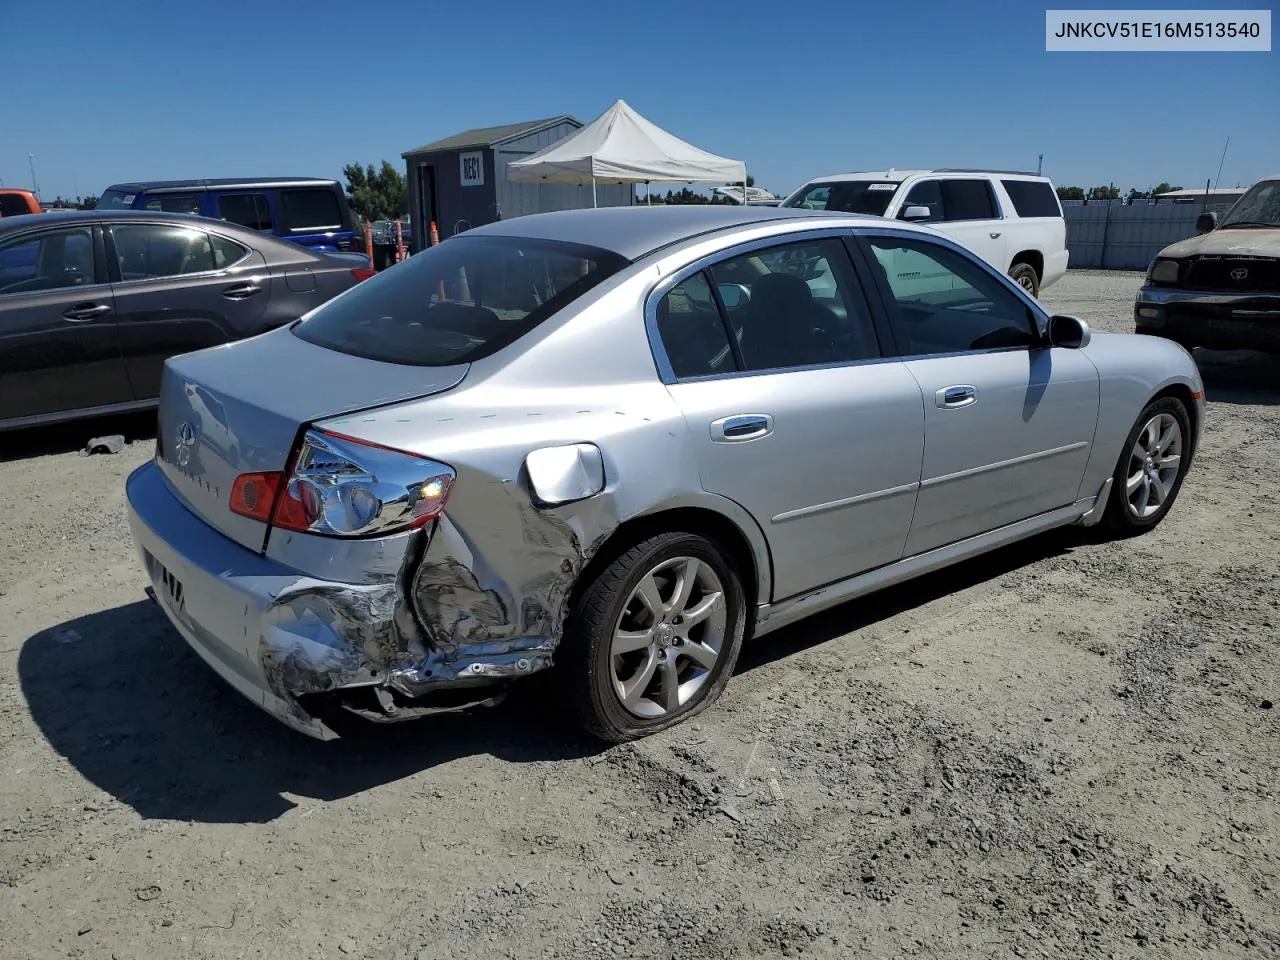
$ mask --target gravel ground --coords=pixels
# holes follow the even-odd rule
[[[660,957],[1280,957],[1280,711],[1278,504],[1273,463],[1280,448],[1280,362],[1248,354],[1202,354],[1210,416],[1201,457],[1168,521],[1143,539],[1096,545],[1070,532],[1041,538],[835,611],[751,646],[722,703],[695,722],[642,742],[602,752],[542,717],[536,689],[476,716],[367,729],[329,745],[295,736],[229,692],[185,647],[147,600],[122,513],[122,480],[154,451],[147,418],[0,439],[0,948],[5,957],[217,958]],[[1138,275],[1071,272],[1044,299],[1102,329],[1127,329]],[[116,456],[76,456],[88,433],[124,429],[132,442]]]

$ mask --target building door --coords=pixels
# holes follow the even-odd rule
[[[420,163],[417,169],[420,228],[413,231],[413,241],[416,249],[420,251],[430,245],[430,226],[436,220],[437,210],[436,182],[434,166]]]

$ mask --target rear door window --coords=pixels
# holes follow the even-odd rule
[[[944,218],[947,222],[995,219],[999,217],[998,209],[990,182],[985,179],[950,179],[941,181],[941,191],[943,204]]]
[[[237,194],[223,195],[218,198],[218,218],[241,225],[255,230],[269,232],[274,228],[268,197],[263,193],[254,194]]]
[[[111,229],[121,281],[149,280],[211,271],[215,269],[214,256],[209,235],[203,231],[169,224],[112,224]]]
[[[1019,217],[1027,218],[1044,217],[1058,218],[1063,215],[1055,192],[1049,183],[1042,181],[1002,180],[1002,185],[1012,202]]]
[[[338,198],[331,189],[309,189],[286,190],[281,193],[283,227],[292,232],[302,232],[343,229],[343,220]]]
[[[361,283],[340,297],[325,304],[292,329],[301,339],[336,351],[384,362],[429,366],[441,366],[478,360],[512,343],[625,266],[628,261],[616,253],[581,245],[519,238],[458,236],[424,251],[394,268]]]

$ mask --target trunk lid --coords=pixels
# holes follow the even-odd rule
[[[201,519],[241,545],[258,552],[263,549],[268,524],[233,513],[228,503],[233,482],[240,473],[283,471],[301,427],[314,421],[427,396],[454,388],[466,375],[468,364],[435,367],[397,365],[339,353],[302,340],[285,327],[256,337],[172,358],[165,364],[159,406],[156,460],[174,492]]]

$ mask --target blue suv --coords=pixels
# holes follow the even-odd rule
[[[355,240],[352,216],[343,190],[338,181],[306,178],[243,179],[152,181],[114,184],[104,191],[98,202],[98,209],[134,209],[193,214],[232,222],[321,251],[358,251],[360,244]]]

